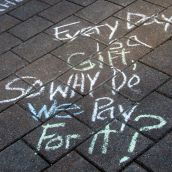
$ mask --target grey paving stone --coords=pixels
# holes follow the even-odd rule
[[[139,20],[142,18],[138,15],[137,17],[137,13],[138,14],[142,14],[147,16],[149,17],[154,14],[156,14],[164,9],[163,8],[163,7],[158,6],[142,0],[139,0],[134,3],[133,3],[120,11],[119,12],[115,14],[115,16],[135,24],[138,25],[139,25],[145,21],[143,20]],[[136,15],[131,16],[129,19],[128,14],[128,13],[132,13],[136,14]]]
[[[1,92],[0,97],[0,111],[4,110],[4,109],[13,104],[20,99],[26,95],[27,90],[31,88],[28,84],[16,76],[14,75],[13,75],[9,77],[0,82],[0,88]]]
[[[17,38],[8,33],[4,33],[0,35],[0,54],[1,54],[6,51],[7,51],[21,43],[21,41]]]
[[[132,163],[132,164],[128,166],[125,170],[122,171],[124,172],[146,172],[148,171],[142,168],[142,167],[135,163]]]
[[[164,1],[158,0],[146,0],[148,1],[155,4],[165,7],[167,7],[171,5],[172,5],[172,1],[170,0],[162,0]]]
[[[40,123],[33,120],[33,119],[29,117],[29,115],[25,110],[21,109],[18,105],[14,105],[1,113],[0,118],[1,123],[0,128],[0,137],[1,141],[0,145],[0,149],[2,149],[21,137],[39,124]]]
[[[19,23],[20,21],[13,17],[6,14],[5,14],[1,16],[0,17],[1,24],[0,27],[0,33],[5,31],[9,29]]]
[[[126,6],[135,1],[136,0],[110,0],[108,1],[113,2],[120,5],[125,6]]]
[[[4,54],[0,55],[0,80],[3,79],[13,73],[17,70],[25,66],[26,64],[26,62],[22,60],[16,55],[13,53],[9,51],[10,52],[8,52]]]
[[[51,5],[53,5],[60,2],[61,1],[63,0],[42,0],[40,1],[45,2]]]
[[[83,6],[87,6],[96,1],[97,0],[68,0],[70,1],[78,4]]]
[[[172,100],[155,92],[151,94],[146,98],[142,100],[132,114],[130,120],[128,121],[128,125],[129,124],[138,130],[139,130],[147,136],[154,139],[154,140],[158,140],[160,138],[166,133],[169,131],[172,125],[171,118],[171,114]],[[141,128],[147,127],[149,128],[148,130],[144,129]]]
[[[60,158],[71,150],[79,144],[90,135],[91,131],[90,129],[86,127],[86,126],[75,119],[74,118],[70,119],[59,119],[53,118],[47,122],[23,138],[36,149],[43,155],[51,162],[53,162],[58,159]],[[50,136],[49,139],[43,139],[41,142],[42,137],[47,136],[45,135]]]
[[[75,39],[79,37],[77,36],[83,35],[84,31],[89,30],[91,26],[92,28],[93,26],[94,25],[78,17],[72,15],[72,16],[69,17],[54,25],[45,31],[47,33],[52,36],[54,36],[52,37],[58,41],[60,41],[67,42]],[[89,38],[89,36],[91,35],[87,34]]]
[[[46,54],[62,44],[61,42],[58,42],[54,40],[48,35],[44,33],[40,33],[40,34],[36,36],[21,44],[12,50],[13,51],[24,58],[30,62],[31,62]]]
[[[59,76],[69,69],[70,69],[69,65],[66,64],[66,63],[59,59],[53,56],[53,55],[48,54],[43,57],[32,63],[25,68],[24,68],[17,72],[17,75],[20,76],[31,76],[36,77],[36,78],[41,80],[44,84],[49,81],[56,78],[58,76]]]
[[[171,55],[172,51],[171,49],[172,45],[172,41],[169,41],[165,43],[164,44],[157,48],[152,52],[150,53],[141,60],[144,63],[150,65],[148,66],[153,66],[153,67],[170,75],[172,75],[172,53]]]
[[[23,5],[17,8],[11,12],[10,11],[10,15],[11,15],[21,20],[25,20],[34,15],[37,13],[38,13],[42,11],[47,8],[48,8],[48,5],[42,2],[36,0],[32,0]]]
[[[31,172],[29,171],[36,172],[42,170],[49,165],[47,163],[37,155],[35,155],[34,151],[27,146],[26,144],[21,141],[19,141],[17,142],[6,149],[0,153],[0,170],[6,172],[4,171],[22,172],[20,171]]]
[[[40,15],[56,23],[65,18],[73,14],[80,9],[81,9],[81,7],[75,4],[71,3],[67,1],[63,1],[59,3],[50,8],[49,8],[46,10],[40,13]]]
[[[99,40],[101,42],[106,43],[104,44],[108,45],[113,41],[120,38],[129,32],[129,31],[126,26],[127,26],[127,22],[121,20],[114,17],[109,17],[109,18],[100,23],[101,24],[97,25],[102,27],[98,27],[99,32],[98,34],[96,30],[92,30],[93,34],[91,34],[91,38],[92,37],[95,39]]]
[[[171,99],[172,97],[172,80],[169,81],[163,85],[158,89],[159,92],[164,94],[170,97]]]
[[[54,172],[58,171],[69,172],[82,172],[80,171],[89,172],[99,172],[99,170],[94,167],[94,166],[84,159],[78,154],[74,152],[72,152],[66,156],[62,159],[56,163],[47,170],[44,171],[49,172]]]
[[[89,6],[83,9],[77,13],[76,14],[76,15],[88,20],[89,21],[95,24],[99,23],[100,22],[110,16],[114,13],[121,9],[121,7],[117,5],[103,0],[98,0],[100,1],[97,1]]]
[[[97,164],[98,166],[104,170],[109,172],[114,171],[112,172],[117,171],[121,169],[126,163],[126,162],[130,161],[151,144],[151,141],[149,140],[145,137],[141,135],[139,135],[139,137],[132,153],[128,152],[129,147],[132,137],[136,131],[128,127],[127,126],[124,132],[120,132],[120,128],[122,124],[118,121],[115,121],[108,125],[97,133],[97,135],[94,135],[76,149],[80,152],[90,160]],[[128,157],[128,159],[126,158],[124,162],[124,157]]]
[[[64,110],[69,111],[75,116],[79,115],[83,115],[83,109],[75,103],[77,100],[81,98],[81,96],[75,92],[70,87],[63,84],[57,80],[55,80],[44,86],[39,88],[31,94],[34,95],[34,94],[37,96],[27,97],[18,102],[24,109],[26,109],[35,120],[40,119],[38,120],[44,121],[55,116],[55,118],[71,118],[71,116],[67,115],[64,112],[63,116],[59,114],[58,116],[59,112],[63,112]],[[36,94],[36,93],[41,93],[37,95]]]
[[[111,67],[120,69],[121,70],[125,69],[125,68],[133,63],[137,60],[139,59],[149,52],[151,49],[139,43],[133,41],[129,39],[124,38],[117,40],[112,43],[105,49],[101,52],[98,53],[93,57],[102,62],[103,62]]]
[[[116,91],[126,96],[130,99],[134,101],[139,101],[151,92],[168,79],[168,76],[162,73],[147,66],[140,63],[135,63],[135,64],[131,66],[125,70],[116,74],[113,78],[113,79],[106,83]]]
[[[86,37],[79,37],[73,41],[66,44],[58,48],[51,53],[56,56],[62,60],[63,60],[67,63],[68,63],[73,66],[75,66],[80,63],[84,60],[85,60],[92,56],[98,51],[99,51],[106,47],[102,44],[90,38]]]
[[[122,96],[118,94],[113,95],[113,90],[112,90],[105,85],[101,86],[94,91],[90,92],[91,93],[80,100],[76,102],[77,106],[81,107],[81,110],[84,112],[80,115],[77,115],[76,118],[88,125],[88,126],[94,130],[98,130],[114,119],[115,119],[122,114],[121,113],[131,108],[133,103]],[[67,110],[72,113],[73,113],[71,109]],[[119,108],[122,107],[121,109]]]
[[[152,170],[154,171],[165,172],[171,172],[172,164],[171,165],[172,152],[171,148],[172,144],[171,139],[172,141],[172,133],[171,133],[167,135],[167,136],[154,146],[142,155],[138,160],[143,163]]]
[[[16,26],[11,29],[10,30],[9,32],[18,37],[22,39],[22,40],[26,40],[40,32],[52,25],[52,23],[48,21],[47,20],[37,16],[35,16],[22,23]]]
[[[74,67],[58,78],[63,83],[68,85],[82,95],[86,95],[87,94],[94,89],[101,85],[108,80],[113,77],[114,73],[112,69],[108,66],[105,64],[101,63],[101,62],[94,59],[89,59],[84,61],[78,65]]]

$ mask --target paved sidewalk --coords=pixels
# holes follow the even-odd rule
[[[172,166],[172,46],[172,0],[37,0],[0,0],[0,126],[0,172],[36,172],[40,171],[51,172],[115,172],[119,171],[128,172],[171,172]]]

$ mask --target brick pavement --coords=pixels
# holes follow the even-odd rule
[[[0,0],[0,132],[0,172],[35,172],[39,171],[56,172],[122,172],[171,172],[172,146],[172,54],[172,0],[48,0]]]

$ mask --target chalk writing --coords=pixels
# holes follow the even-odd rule
[[[79,139],[80,137],[80,135],[79,134],[75,134],[67,135],[63,138],[63,137],[57,134],[45,135],[47,134],[47,130],[50,129],[56,128],[65,127],[66,124],[64,123],[58,123],[54,124],[49,124],[41,126],[43,127],[43,132],[38,143],[37,150],[40,150],[42,146],[43,142],[43,141],[47,141],[45,145],[45,150],[47,150],[47,151],[59,149],[60,147],[65,146],[65,149],[69,149],[71,141],[75,139]],[[52,147],[51,145],[52,143]],[[56,145],[53,145],[54,144]]]
[[[134,121],[136,121],[136,122],[140,120],[142,118],[152,118],[159,121],[159,124],[150,126],[145,126],[140,128],[139,131],[148,131],[156,129],[159,129],[163,127],[167,123],[162,117],[154,115],[144,114],[146,115],[141,115],[135,118]],[[135,132],[129,145],[128,152],[131,153],[133,152],[136,146],[137,141],[139,134],[138,132]],[[126,156],[124,157],[120,160],[120,163],[122,163],[128,160],[130,158]]]
[[[151,114],[144,114],[144,112],[133,119],[132,116],[140,104],[136,103],[126,110],[124,105],[121,103],[116,103],[114,99],[123,88],[127,88],[136,94],[140,94],[141,90],[139,87],[142,78],[136,73],[137,65],[134,59],[127,57],[132,55],[132,48],[143,47],[150,50],[152,46],[140,40],[138,35],[132,35],[123,41],[116,39],[116,34],[120,27],[118,19],[115,19],[114,25],[107,23],[82,28],[73,32],[73,27],[81,23],[81,21],[76,21],[59,26],[53,28],[54,32],[54,39],[57,41],[73,41],[80,36],[87,37],[92,37],[92,35],[96,35],[101,36],[103,28],[104,29],[108,30],[107,38],[108,40],[108,46],[104,51],[100,52],[100,43],[96,42],[96,54],[94,58],[89,57],[76,66],[74,62],[76,58],[86,56],[86,52],[80,50],[67,54],[67,63],[73,65],[73,73],[70,73],[66,79],[66,85],[52,81],[46,85],[39,79],[33,76],[23,76],[20,78],[15,78],[4,86],[5,91],[18,93],[16,97],[12,97],[0,100],[0,104],[12,103],[25,97],[27,101],[27,109],[35,120],[44,120],[55,117],[58,122],[54,123],[47,123],[41,126],[43,130],[37,144],[37,150],[54,151],[62,148],[66,150],[70,149],[71,145],[82,138],[81,135],[76,132],[70,133],[66,133],[62,135],[60,131],[64,131],[67,126],[67,121],[71,120],[74,118],[84,118],[85,113],[84,108],[79,103],[70,101],[77,97],[78,93],[83,94],[87,92],[92,104],[90,116],[90,122],[94,124],[101,121],[106,122],[107,119],[116,120],[117,115],[115,110],[119,111],[118,115],[122,121],[118,129],[112,129],[111,125],[107,124],[106,126],[91,137],[91,141],[88,147],[88,154],[94,154],[96,145],[100,144],[100,153],[104,155],[108,153],[108,149],[110,145],[111,138],[124,133],[127,127],[127,123],[131,120],[136,123],[143,119],[151,119],[158,123],[156,125],[144,126],[135,131],[128,146],[127,143],[127,154],[122,157],[119,161],[119,164],[122,164],[129,160],[134,152],[138,143],[140,132],[147,132],[153,130],[158,130],[164,127],[168,122],[160,116]],[[129,31],[142,23],[145,27],[154,24],[162,26],[165,33],[169,31],[170,23],[172,23],[172,16],[170,17],[163,14],[147,16],[147,15],[138,13],[128,12],[127,15],[126,29]],[[108,65],[112,75],[108,82],[109,82],[111,87],[110,92],[111,95],[97,96],[95,95],[93,90],[101,83],[98,81],[102,79],[104,67]],[[11,6],[17,5],[18,2],[22,2],[22,0],[4,0],[4,3],[0,3],[0,12],[3,12]],[[33,98],[39,98],[46,93],[48,102],[40,103],[39,104],[32,102]],[[30,85],[25,88],[16,86],[14,85],[22,80],[29,81]],[[128,75],[123,69],[128,65],[132,65],[132,73]],[[121,65],[118,66],[125,66],[121,68],[116,65],[117,59]],[[60,102],[59,98],[63,98],[64,102]],[[67,113],[67,111],[72,112],[72,115]],[[62,118],[65,122],[59,122]]]
[[[115,130],[111,130],[110,128],[110,124],[109,124],[104,128],[105,129],[100,131],[96,134],[95,134],[93,138],[90,146],[88,150],[89,154],[92,154],[97,140],[99,135],[103,134],[104,136],[102,148],[102,154],[106,154],[107,153],[107,149],[108,147],[110,134],[113,133],[113,134],[118,132]]]
[[[56,100],[54,100],[53,104],[51,106],[48,111],[47,105],[43,105],[39,111],[37,112],[34,106],[30,103],[28,103],[28,108],[31,113],[32,113],[32,117],[37,120],[37,119],[41,119],[42,118],[47,119],[53,116],[55,116],[57,118],[65,118],[63,119],[71,118],[71,116],[67,114],[62,116],[63,115],[58,115],[59,112],[63,112],[63,111],[67,110],[71,111],[72,110],[74,116],[80,115],[85,111],[81,110],[81,107],[76,104],[68,103],[58,105]],[[75,111],[76,109],[76,113]]]
[[[5,11],[9,8],[13,6],[14,6],[18,5],[16,4],[21,2],[24,0],[2,0],[4,1],[0,3],[0,12],[4,12]]]

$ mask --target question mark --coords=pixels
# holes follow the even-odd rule
[[[161,117],[160,116],[152,115],[144,114],[146,115],[141,115],[135,118],[134,121],[138,122],[141,118],[152,118],[158,120],[159,120],[159,124],[151,126],[146,126],[139,129],[139,131],[149,131],[155,129],[159,129],[163,127],[165,125],[166,125],[167,122]],[[132,137],[128,150],[129,153],[132,153],[135,149],[137,141],[139,135],[138,131],[137,133],[136,131]],[[126,156],[124,156],[124,157],[120,159],[120,164],[130,159],[130,157]]]

